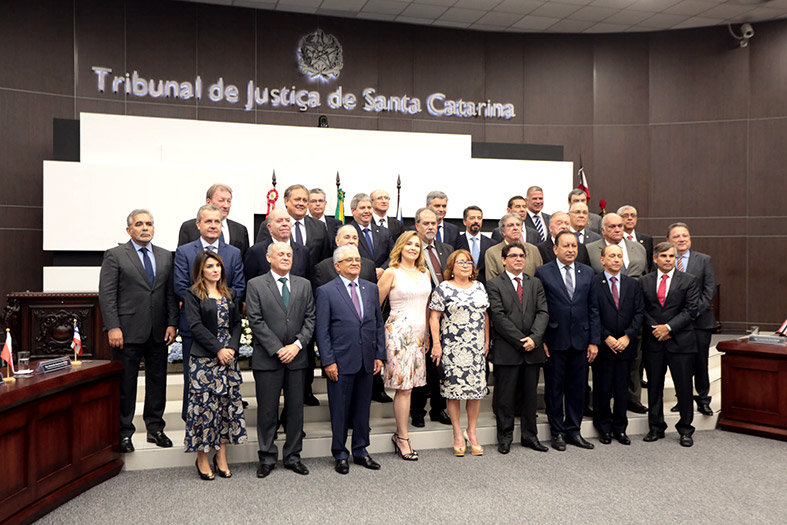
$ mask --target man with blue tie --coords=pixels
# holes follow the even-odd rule
[[[373,210],[371,197],[364,193],[357,193],[351,201],[351,212],[353,216],[353,220],[350,224],[354,226],[358,233],[359,242],[358,249],[362,257],[375,261],[377,277],[379,279],[389,259],[389,255],[394,243],[391,233],[385,228],[381,227],[373,222]]]
[[[373,375],[380,372],[386,355],[384,329],[377,286],[359,278],[361,263],[360,253],[355,246],[345,245],[336,249],[333,256],[335,269],[339,275],[332,281],[318,288],[316,296],[316,339],[328,385],[327,383],[332,434],[331,452],[335,460],[335,470],[342,475],[349,472],[349,452],[346,447],[348,425],[352,420],[352,454],[354,463],[372,470],[378,470],[381,466],[370,457],[366,449],[370,445],[369,430],[369,420]]]
[[[174,263],[174,291],[177,298],[182,304],[187,290],[193,284],[192,275],[194,259],[199,252],[207,250],[217,252],[224,262],[227,286],[235,290],[237,302],[243,301],[246,284],[241,253],[239,249],[220,240],[221,233],[222,213],[220,208],[212,204],[206,204],[199,208],[197,215],[196,224],[201,237],[197,240],[178,247],[175,254]],[[179,334],[181,338],[183,361],[184,387],[182,417],[186,419],[188,375],[189,371],[188,363],[191,347],[193,340],[189,325],[183,310],[180,312]]]
[[[556,234],[554,251],[557,259],[536,269],[535,276],[541,280],[546,294],[549,313],[549,321],[545,337],[545,351],[548,358],[546,376],[545,399],[548,418],[552,434],[552,448],[564,452],[567,443],[583,448],[590,449],[595,448],[581,436],[580,432],[583,410],[588,363],[592,363],[598,352],[600,329],[597,298],[592,268],[575,261],[578,248],[577,236],[568,230]],[[565,402],[565,417],[563,407]]]
[[[481,229],[483,222],[483,211],[477,206],[472,205],[467,207],[463,212],[463,220],[466,230],[459,235],[456,246],[456,250],[463,249],[468,250],[472,255],[475,267],[478,271],[478,281],[484,284],[486,283],[485,274],[485,259],[486,251],[497,243],[486,236],[481,234]]]

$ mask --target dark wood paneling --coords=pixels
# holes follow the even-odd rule
[[[56,0],[31,0],[22,2],[0,1],[0,87],[66,95],[74,95],[73,8],[72,2]]]
[[[485,95],[487,99],[497,102],[514,104],[516,109],[516,115],[513,119],[505,120],[506,124],[521,124],[525,122],[524,111],[524,58],[523,53],[524,43],[521,35],[509,35],[487,34],[485,40],[485,55],[484,59],[485,67]],[[487,124],[503,121],[496,119],[488,119]]]
[[[414,96],[414,82],[413,59],[414,54],[413,31],[419,30],[412,26],[400,24],[381,24],[377,25],[379,33],[377,38],[378,58],[379,65],[376,69],[377,75],[377,85],[371,87],[376,87],[380,94],[388,96]],[[396,118],[411,120],[412,116],[401,113],[396,113]],[[388,114],[383,114],[384,118]]]
[[[590,169],[585,165],[586,172],[591,192],[591,211],[599,211],[598,204],[600,199],[607,200],[607,211],[615,211],[624,204],[629,204],[637,208],[638,216],[645,217],[651,215],[647,184],[631,181],[647,181],[650,177],[650,131],[648,126],[627,125],[629,126],[595,126],[593,132],[593,155]]]
[[[594,124],[647,124],[649,116],[648,111],[649,87],[648,39],[647,35],[627,34],[599,35],[594,42],[594,105]]]
[[[720,309],[718,321],[727,329],[727,322],[745,319],[746,313],[747,295],[745,257],[746,243],[745,238],[707,237],[699,237],[694,234],[694,220],[688,224],[692,229],[692,249],[711,255],[716,280],[720,287]]]
[[[787,289],[787,265],[782,263],[787,253],[787,238],[748,238],[748,271],[749,309],[746,318],[753,324],[759,324],[764,328],[763,324],[767,322],[770,326],[782,324],[787,313],[787,294],[782,292]]]
[[[472,123],[467,121],[447,120],[413,120],[413,125],[412,130],[416,132],[439,133],[447,133],[471,135],[473,141],[485,141],[485,127],[483,123]]]
[[[488,120],[485,126],[485,137],[487,142],[498,143],[524,143],[524,134],[523,127],[518,125],[495,124]]]
[[[750,217],[747,222],[747,227],[746,234],[754,236],[780,236],[787,237],[787,216],[779,217],[755,218]]]
[[[125,51],[125,2],[108,2],[104,0],[76,0],[74,14],[75,42],[78,52],[76,95],[82,97],[100,98],[123,101],[125,97],[123,85],[117,94],[113,93],[111,82],[113,76],[124,76],[126,72]],[[91,68],[95,67],[112,68],[112,73],[105,78],[105,92],[98,92],[98,76]],[[135,63],[131,67],[137,67]]]
[[[652,33],[650,45],[650,122],[679,122],[743,118],[747,117],[749,79],[748,72],[748,50],[736,47],[725,26],[719,26],[688,31],[673,31]]]
[[[0,297],[5,298],[7,294],[16,291],[36,291],[42,289],[43,281],[43,267],[46,262],[45,256],[42,250],[43,238],[42,230],[0,230],[0,246],[13,247],[15,256],[5,258],[1,266],[4,278],[0,280]]]
[[[746,204],[744,198],[736,198],[736,192],[746,187],[746,122],[721,122],[717,123],[659,125],[651,127],[650,216],[657,217],[695,216],[700,217],[725,216],[746,216]]]
[[[787,47],[787,20],[756,24],[755,41],[747,48],[750,56],[751,94],[751,117],[755,118],[768,117],[782,117],[787,116],[787,62],[785,58]]]
[[[670,224],[677,222],[683,222],[687,224],[691,231],[692,238],[720,236],[727,237],[738,237],[741,241],[745,238],[747,229],[747,219],[744,217],[736,217],[724,218],[720,217],[708,218],[703,218],[693,217],[689,215],[676,215],[671,217],[659,218],[653,218],[643,217],[640,213],[639,224],[648,224],[648,229],[643,231],[652,235],[664,238]]]
[[[8,206],[0,205],[0,223],[3,229],[13,229],[17,228],[26,230],[33,229],[41,230],[43,226],[43,209],[40,207],[14,206]]]
[[[197,116],[198,120],[220,121],[227,122],[255,123],[256,119],[256,112],[237,109],[213,108],[208,108],[200,106],[197,110]]]
[[[117,114],[121,115],[125,114],[126,108],[126,102],[122,100],[101,100],[78,98],[76,101],[76,106],[75,117],[80,118],[80,113],[94,113]]]
[[[776,197],[783,194],[780,190],[785,180],[785,166],[787,166],[787,148],[784,143],[787,138],[787,118],[769,120],[751,121],[749,131],[750,142],[749,149],[750,169],[748,191],[748,212],[753,216],[787,216],[787,205],[784,199]]]
[[[412,119],[404,118],[378,118],[378,130],[385,131],[395,131],[408,132],[412,131]]]
[[[270,111],[257,111],[257,123],[262,124],[269,124],[295,126],[317,127],[319,116],[323,113],[313,112],[288,112],[284,110]],[[339,127],[332,125],[332,116],[328,118],[329,127]]]
[[[189,106],[181,105],[173,105],[160,103],[138,102],[128,101],[126,109],[126,115],[170,118],[196,119],[197,113],[197,109],[196,105]]]

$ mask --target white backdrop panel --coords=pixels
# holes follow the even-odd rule
[[[98,291],[100,267],[74,267],[59,266],[55,267],[43,267],[43,291],[52,293],[59,292],[79,292],[94,293]]]

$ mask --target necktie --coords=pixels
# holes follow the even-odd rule
[[[685,272],[685,267],[683,261],[683,256],[679,256],[677,260],[677,269],[682,272]]]
[[[522,304],[523,300],[523,289],[521,285],[521,278],[519,277],[515,277],[516,285],[516,290],[517,294],[520,304]]]
[[[611,290],[612,296],[616,306],[616,308],[619,308],[619,293],[618,288],[616,284],[617,278],[613,276],[613,277],[610,278],[611,284]]]
[[[478,241],[475,237],[471,237],[472,244],[471,249],[471,254],[473,258],[474,262],[477,268],[478,264],[479,254]]]
[[[305,246],[301,230],[301,226],[300,221],[296,221],[295,226],[295,239],[297,243],[303,246]]]
[[[287,277],[282,277],[277,280],[282,283],[282,298],[285,308],[288,309],[289,305],[290,296],[290,292],[287,285]]]
[[[577,237],[578,241],[579,244],[583,244],[583,233],[581,232],[576,232]]]
[[[568,293],[569,297],[573,299],[574,288],[573,279],[571,272],[570,266],[566,265],[564,266],[565,274],[565,281],[566,289]]]
[[[539,216],[537,215],[533,215],[532,218],[538,232],[540,238],[542,242],[546,240],[546,238],[542,222]]]
[[[668,275],[664,274],[660,283],[657,293],[657,297],[661,306],[663,307],[665,303],[667,291],[667,283]]]
[[[438,258],[434,251],[434,246],[430,245],[426,247],[435,273],[435,277],[439,285],[443,280],[443,275],[441,266]]]
[[[379,221],[379,225],[382,227],[386,227],[385,220],[384,218],[380,218]]]
[[[139,249],[143,256],[144,266],[145,271],[147,275],[150,286],[153,286],[155,277],[153,267],[150,259],[147,254],[148,250],[145,246]]]
[[[628,240],[632,241],[634,240],[632,235],[630,234],[627,235]]]
[[[217,248],[213,245],[208,245],[206,248],[206,250],[213,252],[217,252]]]
[[[361,310],[360,301],[356,288],[358,283],[352,282],[350,283],[351,291],[352,301],[358,315],[359,319],[362,319],[362,314]]]
[[[438,242],[442,242],[442,232],[443,226],[444,225],[440,224],[437,229],[436,239]]]
[[[370,253],[373,258],[374,254],[373,241],[371,236],[370,229],[368,228],[364,228],[363,230],[366,241],[370,251]]]

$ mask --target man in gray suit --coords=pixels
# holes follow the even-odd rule
[[[575,188],[568,194],[568,200],[569,208],[575,203],[581,203],[588,205],[587,199],[588,201],[587,195],[583,189]],[[593,213],[589,213],[587,228],[595,233],[600,235],[600,231],[602,218],[599,214]]]
[[[304,385],[308,362],[304,349],[311,339],[314,330],[315,312],[310,282],[306,279],[290,274],[293,250],[287,243],[277,242],[268,245],[267,258],[270,264],[270,271],[247,282],[246,311],[254,337],[252,364],[258,405],[257,422],[260,461],[257,472],[259,478],[267,477],[274,468],[278,457],[278,449],[274,442],[279,421],[279,398],[283,388],[285,402],[286,438],[283,450],[284,467],[302,475],[307,475],[309,470],[301,461],[300,454],[302,447]]]
[[[569,212],[570,228],[577,236],[579,244],[586,245],[601,239],[601,235],[591,230],[588,225],[589,210],[586,204],[581,202],[576,202],[570,205]]]
[[[162,447],[172,447],[172,442],[163,432],[165,424],[163,417],[166,399],[167,346],[174,341],[178,322],[178,307],[173,288],[172,272],[173,268],[172,256],[169,251],[151,244],[154,233],[153,218],[147,210],[137,209],[128,214],[126,231],[131,238],[128,242],[106,251],[101,267],[99,286],[99,302],[112,353],[112,359],[123,362],[124,370],[120,386],[120,452],[134,452],[131,437],[135,430],[133,423],[140,360],[145,359],[145,388],[144,419],[147,430],[147,441]]]

